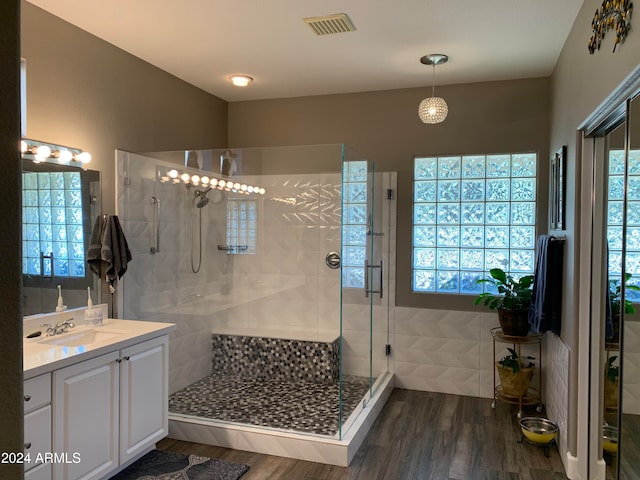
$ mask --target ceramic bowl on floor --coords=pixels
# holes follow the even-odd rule
[[[520,426],[522,431],[526,438],[532,442],[539,444],[547,444],[554,440],[559,427],[553,422],[547,419],[538,417],[525,417],[520,420]]]

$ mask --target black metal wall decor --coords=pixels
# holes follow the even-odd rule
[[[591,54],[600,49],[601,43],[605,36],[606,32],[613,29],[616,33],[615,42],[613,52],[615,52],[617,45],[624,42],[628,33],[631,28],[630,21],[633,8],[633,3],[627,0],[604,0],[600,8],[596,10],[595,15],[592,21],[592,28],[593,34],[589,40],[588,49]]]

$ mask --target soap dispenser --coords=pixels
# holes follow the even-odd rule
[[[61,291],[62,288],[61,285],[57,285],[58,293],[58,297],[56,309],[56,312],[61,312],[66,310],[67,306],[65,305],[64,304]]]

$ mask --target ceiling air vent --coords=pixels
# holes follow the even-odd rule
[[[349,17],[345,13],[317,17],[303,18],[304,22],[311,28],[316,35],[324,35],[350,32],[357,30]]]

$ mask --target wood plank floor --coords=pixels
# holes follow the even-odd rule
[[[542,448],[516,442],[521,438],[515,406],[499,402],[495,410],[491,408],[491,400],[401,389],[395,389],[349,467],[338,467],[168,439],[159,442],[158,448],[172,451],[202,455],[247,464],[251,467],[241,480],[567,480],[557,448],[551,448],[551,458],[546,458]]]

